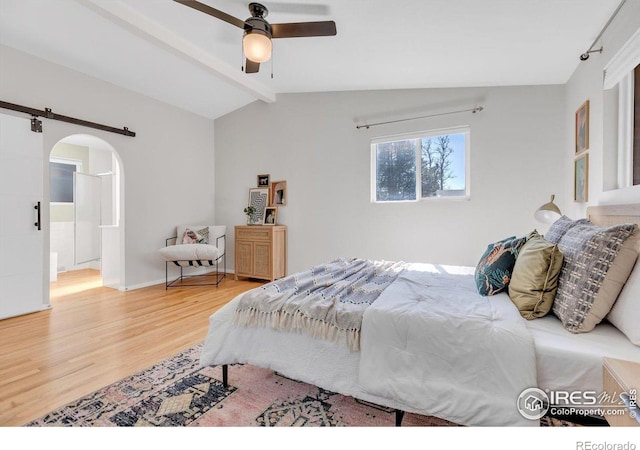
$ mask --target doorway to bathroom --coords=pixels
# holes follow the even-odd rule
[[[121,210],[121,164],[117,153],[109,143],[92,135],[75,134],[58,141],[50,152],[49,163],[50,210],[50,282],[57,282],[59,276],[78,281],[67,288],[67,293],[103,286],[117,288],[121,286],[120,248],[122,231]]]

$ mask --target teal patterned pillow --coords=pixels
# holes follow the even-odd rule
[[[488,245],[477,266],[475,272],[475,280],[478,292],[484,296],[490,296],[506,290],[510,281],[513,270],[519,251],[525,243],[527,239],[526,237],[518,238],[513,236]]]

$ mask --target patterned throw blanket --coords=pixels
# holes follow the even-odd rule
[[[358,351],[360,344],[360,331],[364,310],[374,302],[386,287],[394,281],[406,265],[401,262],[374,261],[352,258],[354,259],[338,259],[286,277],[267,284],[260,288],[250,291],[240,299],[234,317],[234,325],[271,327],[282,331],[303,331],[315,338],[320,338],[334,342],[344,341],[351,350]]]

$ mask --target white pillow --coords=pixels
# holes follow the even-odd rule
[[[606,318],[617,328],[626,335],[633,344],[640,346],[640,264],[636,261],[635,265],[611,310]]]
[[[167,261],[194,261],[198,260],[205,261],[215,261],[219,254],[219,250],[215,246],[207,244],[178,244],[176,245],[164,247],[159,250],[160,255]]]

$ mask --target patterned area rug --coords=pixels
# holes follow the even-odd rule
[[[116,382],[25,425],[42,427],[49,426],[104,427],[111,426],[160,427],[183,426],[255,426],[259,427],[336,426],[395,426],[395,414],[393,410],[368,403],[287,378],[270,370],[248,365],[234,365],[229,368],[230,385],[226,388],[222,385],[221,367],[199,368],[200,345],[178,354],[132,376]],[[402,426],[457,426],[452,423],[438,418],[405,413]],[[569,422],[555,419],[543,418],[542,426],[574,426]]]

